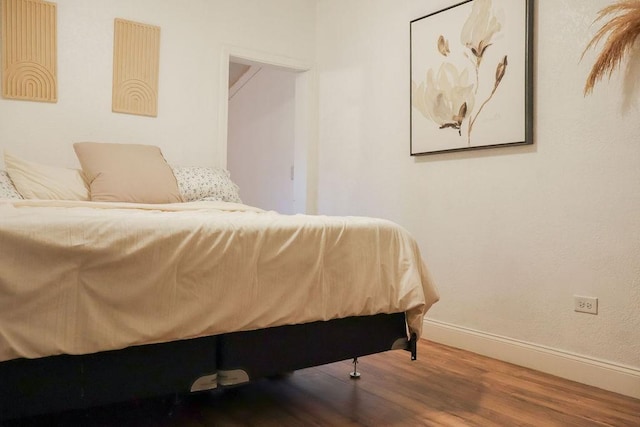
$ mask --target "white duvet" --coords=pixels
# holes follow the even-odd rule
[[[0,202],[0,361],[21,357],[33,358],[58,354],[83,354],[138,345],[245,330],[378,313],[406,312],[409,329],[420,335],[424,313],[439,297],[428,275],[414,239],[400,226],[385,220],[360,217],[288,216],[233,203],[205,202],[160,205],[22,200]]]

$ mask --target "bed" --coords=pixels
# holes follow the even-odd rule
[[[235,386],[265,376],[394,349],[410,350],[415,358],[415,342],[421,335],[424,314],[439,299],[414,240],[404,228],[383,219],[310,215],[282,215],[237,203],[214,201],[157,204],[56,200],[0,200],[0,420],[160,395],[200,392],[219,387]]]

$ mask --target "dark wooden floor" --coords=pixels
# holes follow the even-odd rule
[[[604,426],[640,426],[640,401],[423,340],[419,344],[418,361],[411,362],[408,352],[393,351],[361,358],[359,366],[362,377],[358,380],[350,380],[351,363],[343,362],[299,371],[279,379],[261,380],[245,386],[189,396],[174,404],[172,399],[153,399],[28,419],[2,424],[3,427],[26,426],[309,426]]]

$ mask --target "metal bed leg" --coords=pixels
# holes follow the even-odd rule
[[[412,333],[408,344],[409,344],[409,348],[408,349],[411,353],[411,360],[413,361],[417,360],[417,335],[414,333]]]
[[[361,374],[358,372],[357,371],[357,367],[358,359],[356,356],[353,360],[353,364],[354,370],[349,374],[351,379],[359,379]]]

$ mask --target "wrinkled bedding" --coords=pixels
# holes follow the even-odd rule
[[[158,205],[66,201],[0,200],[0,362],[20,357],[34,358],[59,354],[84,354],[139,345],[359,315],[406,312],[409,330],[420,335],[425,312],[439,299],[414,240],[404,229],[389,221],[371,218],[295,215],[281,215],[240,204],[220,202],[201,202]]]

